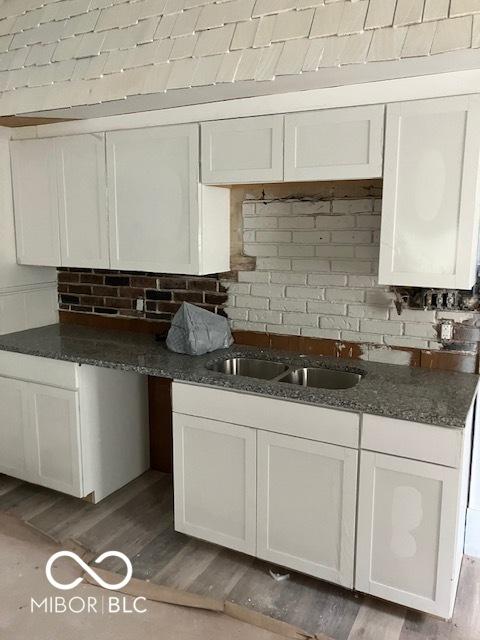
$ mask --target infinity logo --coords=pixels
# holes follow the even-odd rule
[[[126,576],[120,582],[112,584],[106,582],[88,565],[76,554],[70,551],[59,551],[51,556],[47,562],[45,572],[47,578],[51,585],[61,590],[71,590],[77,586],[82,582],[83,578],[79,577],[74,580],[70,583],[66,584],[59,583],[52,575],[52,566],[55,561],[62,557],[70,557],[103,588],[111,590],[118,590],[127,585],[131,578],[133,571],[131,562],[125,554],[117,551],[107,551],[100,555],[94,562],[98,564],[102,563],[106,558],[113,557],[117,557],[124,561],[127,569]]]

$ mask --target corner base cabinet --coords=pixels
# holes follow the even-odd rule
[[[96,503],[143,473],[149,468],[147,398],[146,379],[136,374],[0,351],[0,472],[36,484],[81,498],[89,496]]]
[[[269,562],[403,605],[445,618],[452,618],[464,547],[465,521],[469,480],[473,410],[468,415],[464,429],[442,427],[363,414],[361,435],[359,414],[246,393],[173,382],[175,528],[181,532],[255,556]]]

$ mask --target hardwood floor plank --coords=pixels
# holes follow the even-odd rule
[[[253,557],[242,554],[226,549],[221,549],[219,553],[193,582],[188,589],[200,595],[209,596],[220,599],[227,599],[228,595],[243,577],[254,561]]]
[[[171,494],[171,481],[168,475],[162,476],[154,484],[146,488],[127,502],[107,515],[93,526],[78,536],[78,541],[88,549],[97,552],[108,547],[112,541],[120,536],[133,527],[142,518],[142,514],[149,512],[157,513],[159,504],[163,496],[167,493]]]
[[[220,551],[220,547],[203,542],[199,540],[191,539],[168,564],[161,571],[156,574],[156,581],[167,586],[174,587],[179,589],[188,590],[190,586],[207,567],[218,555]]]
[[[156,574],[162,571],[165,566],[171,561],[190,540],[188,536],[174,531],[172,525],[159,534],[148,544],[132,559],[133,565],[134,576],[141,579],[157,582]]]
[[[61,531],[61,523],[67,519],[73,514],[78,514],[84,512],[87,506],[93,506],[80,499],[68,496],[62,494],[61,498],[57,501],[49,508],[43,511],[30,519],[29,523],[36,528],[59,540],[62,540]]]
[[[20,485],[23,482],[13,478],[9,476],[3,475],[5,474],[0,474],[0,495],[8,492]]]
[[[127,485],[109,496],[96,505],[91,505],[91,509],[88,509],[82,512],[74,513],[62,522],[62,535],[63,539],[69,538],[78,539],[79,537],[113,512],[135,498],[145,489],[149,488],[164,475],[154,471],[149,471],[144,474]]]
[[[402,607],[380,601],[370,599],[365,601],[359,611],[347,640],[399,640],[404,622],[406,610]]]
[[[44,533],[77,538],[82,545],[95,553],[110,549],[122,551],[131,557],[135,577],[186,590],[192,593],[230,601],[314,634],[325,634],[336,640],[477,640],[480,636],[480,560],[464,558],[454,618],[452,623],[364,596],[359,596],[334,585],[283,569],[277,569],[282,573],[289,572],[291,578],[282,582],[275,582],[268,573],[270,568],[277,570],[272,564],[189,537],[174,530],[172,482],[171,476],[150,471],[97,505],[0,475],[0,509],[27,520]],[[123,571],[123,565],[113,560],[109,570]]]

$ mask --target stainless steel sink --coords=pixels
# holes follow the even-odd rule
[[[323,368],[313,367],[295,369],[279,379],[278,382],[284,382],[306,387],[322,388],[327,389],[347,389],[355,386],[361,379],[361,375],[354,373]]]
[[[239,357],[229,359],[217,362],[207,366],[209,370],[231,375],[250,377],[259,379],[270,380],[275,378],[288,370],[288,366],[281,363],[264,360]]]

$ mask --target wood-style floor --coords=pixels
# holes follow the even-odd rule
[[[58,540],[74,539],[96,554],[112,549],[122,551],[132,559],[135,577],[201,594],[232,601],[297,626],[311,634],[322,632],[336,640],[478,640],[480,636],[480,561],[469,558],[464,559],[454,618],[450,623],[339,588],[324,582],[291,572],[288,581],[275,582],[268,573],[272,565],[177,533],[173,528],[173,500],[171,479],[169,475],[151,471],[96,505],[16,480],[0,474],[0,510],[15,515]],[[106,569],[119,569],[113,561]]]

